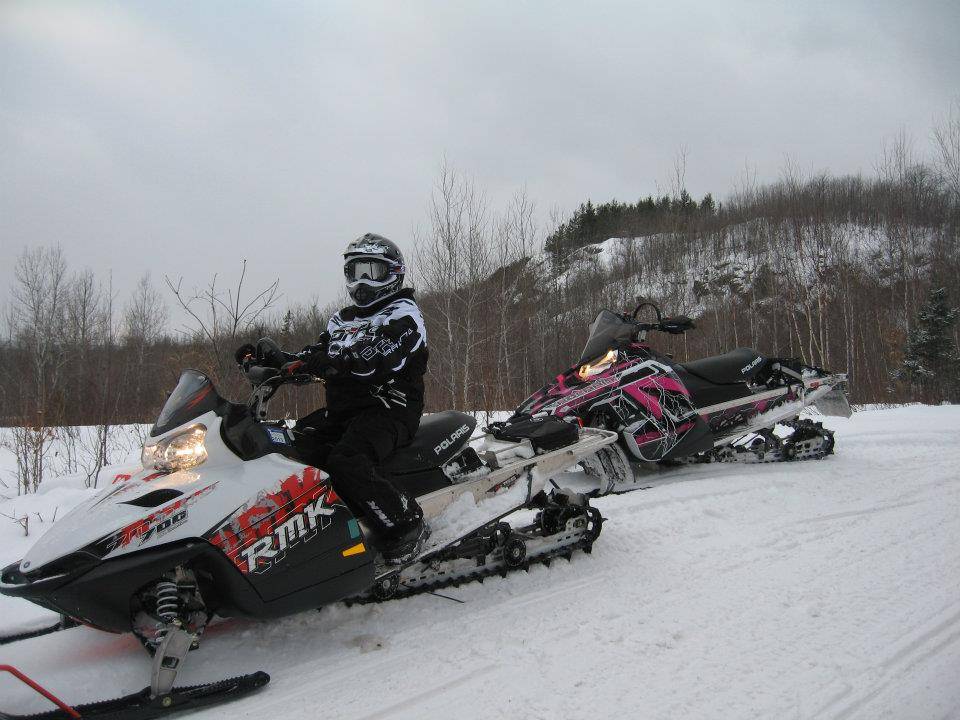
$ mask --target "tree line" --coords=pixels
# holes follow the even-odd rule
[[[743,346],[851,374],[850,398],[857,403],[956,400],[960,384],[956,306],[960,301],[960,118],[959,111],[934,132],[933,158],[923,159],[903,133],[883,149],[873,176],[804,175],[788,163],[779,181],[760,186],[747,175],[721,204],[709,194],[696,201],[684,188],[682,158],[671,192],[632,203],[584,203],[567,218],[554,218],[548,233],[538,222],[535,204],[521,192],[504,208],[492,208],[473,181],[444,166],[433,189],[427,223],[407,245],[411,275],[425,318],[431,355],[427,380],[427,409],[509,409],[577,358],[598,309],[630,310],[640,301],[655,301],[668,314],[689,314],[699,327],[681,337],[650,338],[656,346],[681,362]],[[107,463],[106,427],[152,421],[183,367],[207,371],[225,397],[241,401],[249,390],[233,361],[234,348],[264,334],[293,349],[314,341],[338,303],[280,306],[280,281],[263,288],[248,288],[243,265],[228,285],[217,274],[205,288],[187,291],[177,279],[143,277],[132,296],[118,299],[108,280],[88,270],[71,271],[58,247],[27,247],[16,261],[0,349],[0,425],[18,428],[12,443],[25,477],[42,478],[45,447],[57,428],[88,425],[104,428],[96,462]],[[284,390],[273,410],[298,415],[322,403],[322,388]],[[170,307],[189,319],[189,329],[174,332],[170,326]]]

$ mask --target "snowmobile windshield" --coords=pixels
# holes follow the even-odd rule
[[[608,309],[600,310],[600,312],[590,327],[590,333],[578,364],[583,364],[606,353],[609,349],[618,347],[629,342],[633,328],[633,326]]]
[[[154,437],[158,436],[195,418],[212,410],[217,410],[223,402],[210,379],[201,372],[194,370],[186,370],[182,374],[177,385],[165,403],[150,434]]]

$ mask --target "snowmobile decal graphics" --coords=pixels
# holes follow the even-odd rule
[[[611,422],[624,428],[625,440],[631,453],[642,460],[659,459],[676,447],[695,426],[696,413],[687,388],[669,366],[654,358],[627,358],[586,384],[579,380],[574,367],[556,378],[555,383],[539,391],[522,406],[523,411],[532,413],[547,412],[558,417],[587,410],[589,414],[600,412]],[[645,350],[647,346],[635,345],[629,348],[634,351]]]
[[[448,438],[444,440],[434,448],[435,454],[439,456],[445,450],[458,440],[462,436],[470,432],[471,429],[469,425],[464,424],[452,433]]]
[[[114,499],[118,496],[122,494],[133,492],[142,487],[141,483],[146,483],[158,478],[167,476],[170,473],[144,469],[138,473],[132,474],[118,474],[110,485],[116,485],[96,501],[95,505],[99,505],[112,498]]]
[[[271,441],[275,444],[281,444],[286,445],[290,444],[287,438],[286,433],[282,428],[266,427],[267,433]]]
[[[335,508],[323,507],[323,498],[321,497],[305,507],[302,513],[295,514],[274,529],[271,535],[257,539],[252,545],[240,551],[239,555],[246,563],[247,572],[264,572],[272,566],[273,560],[284,553],[287,548],[301,541],[306,542],[316,535],[318,531],[327,528],[331,522],[330,516],[335,513]]]
[[[746,365],[741,369],[741,374],[745,375],[762,362],[763,359],[762,356],[758,356],[758,357]]]
[[[163,534],[181,524],[187,518],[187,507],[214,489],[218,483],[214,483],[180,498],[157,511],[125,527],[110,537],[106,542],[106,546],[110,552],[125,547],[136,541],[142,545],[155,535]]]
[[[346,507],[326,480],[328,476],[317,468],[307,467],[300,473],[289,476],[273,491],[261,494],[255,501],[240,508],[206,536],[208,540],[223,551],[242,573],[264,573],[283,559],[287,549],[299,543],[306,543],[329,526],[337,509]]]

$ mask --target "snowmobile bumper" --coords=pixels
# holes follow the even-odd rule
[[[368,588],[373,582],[374,573],[372,561],[353,565],[345,564],[342,573],[317,582],[275,599],[266,599],[221,551],[206,541],[196,540],[180,544],[147,550],[84,566],[60,574],[43,567],[39,575],[21,572],[17,562],[0,570],[0,594],[22,598],[91,626],[111,632],[128,632],[131,628],[130,598],[142,587],[175,567],[185,565],[203,568],[213,579],[223,604],[216,606],[218,614],[270,618],[310,609],[354,595]]]
[[[842,375],[842,380],[838,380],[833,386],[831,390],[821,396],[816,398],[814,404],[823,415],[830,416],[844,417],[849,418],[853,414],[846,393],[846,376]]]

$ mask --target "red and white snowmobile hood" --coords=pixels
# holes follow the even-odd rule
[[[250,461],[242,461],[223,442],[220,432],[221,418],[211,412],[191,422],[202,422],[207,428],[205,442],[208,458],[204,463],[192,469],[169,473],[159,472],[151,468],[131,468],[131,472],[117,474],[110,485],[57,521],[23,557],[20,567],[22,572],[34,571],[57,559],[78,551],[86,551],[104,560],[149,548],[193,538],[202,538],[227,516],[292,475],[301,474],[307,467],[278,454],[272,454]],[[182,427],[164,434],[161,438],[184,431]]]

